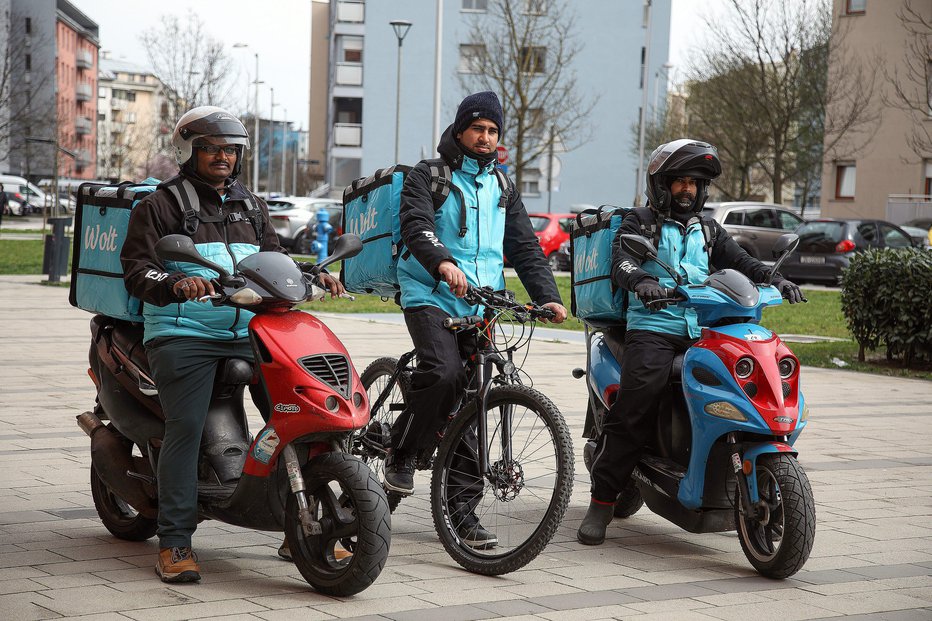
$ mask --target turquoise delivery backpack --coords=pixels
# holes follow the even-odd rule
[[[401,237],[399,215],[401,191],[406,177],[413,167],[400,164],[391,167],[380,169],[368,177],[357,179],[344,189],[342,231],[360,236],[364,249],[354,257],[343,260],[340,278],[349,292],[373,294],[392,299],[400,290],[397,274],[398,257],[404,251]],[[452,190],[460,195],[461,204],[465,204],[459,188],[452,183],[452,171],[445,161],[438,159],[425,160],[431,173],[430,192],[435,212],[443,205]],[[499,169],[495,169],[501,190],[500,206],[505,207],[514,189],[513,182]],[[466,236],[465,211],[461,215],[460,237]]]
[[[629,208],[623,208],[604,205],[596,209],[589,209],[577,214],[570,235],[572,266],[571,274],[572,312],[579,319],[621,324],[625,322],[625,313],[627,309],[627,292],[616,287],[611,278],[612,242],[619,227]]]
[[[130,295],[124,285],[120,254],[125,238],[132,209],[144,198],[156,189],[160,182],[152,177],[139,183],[125,182],[115,185],[86,183],[79,186],[75,216],[71,281],[69,299],[71,305],[89,311],[132,322],[143,322],[141,301]]]

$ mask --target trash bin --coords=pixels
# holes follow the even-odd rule
[[[45,236],[42,273],[49,276],[48,282],[54,283],[59,282],[62,274],[67,274],[70,245],[70,238],[65,235],[65,230],[72,222],[72,217],[56,217],[47,219],[52,228],[52,233]]]

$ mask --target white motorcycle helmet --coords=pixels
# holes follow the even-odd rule
[[[194,164],[192,160],[194,142],[199,139],[203,139],[222,144],[238,145],[237,161],[229,178],[234,179],[240,174],[243,150],[250,148],[250,144],[247,130],[240,120],[222,108],[214,106],[200,106],[187,111],[177,122],[174,129],[171,142],[174,149],[176,162],[184,170],[187,166],[194,173]]]

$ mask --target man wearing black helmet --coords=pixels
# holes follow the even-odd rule
[[[157,478],[159,503],[158,530],[160,552],[155,571],[164,582],[191,582],[200,580],[199,569],[190,542],[197,525],[197,468],[198,454],[218,361],[233,357],[254,360],[246,332],[252,312],[201,302],[203,297],[214,293],[209,270],[188,274],[166,268],[156,256],[155,245],[162,236],[179,233],[190,236],[200,254],[232,272],[237,261],[260,251],[284,251],[269,220],[267,205],[238,182],[244,149],[250,147],[247,131],[238,119],[219,107],[203,106],[192,109],[180,118],[171,137],[180,174],[162,184],[133,209],[121,255],[125,284],[130,293],[143,301],[144,342],[165,418],[165,430],[159,454]],[[334,297],[344,291],[340,282],[326,274],[320,279]],[[257,394],[258,404],[265,400]]]
[[[686,283],[702,283],[713,270],[729,268],[740,271],[756,282],[763,282],[769,271],[768,267],[745,252],[716,221],[701,215],[711,181],[721,174],[721,166],[715,147],[704,142],[688,139],[679,139],[659,146],[651,155],[647,173],[648,209],[633,209],[625,216],[613,242],[612,263],[612,281],[628,292],[627,328],[619,392],[607,415],[591,466],[591,503],[576,536],[580,542],[589,545],[601,544],[613,515],[615,500],[628,484],[650,434],[655,427],[658,401],[666,385],[674,357],[687,349],[701,335],[694,311],[657,302],[669,297],[667,289],[675,286],[674,280],[654,261],[642,262],[624,251],[620,243],[620,235],[651,232],[660,260],[677,270]],[[791,304],[803,300],[798,286],[777,275],[772,282]]]

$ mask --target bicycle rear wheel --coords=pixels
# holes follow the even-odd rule
[[[434,465],[431,484],[431,508],[435,528],[446,550],[456,562],[471,572],[488,575],[499,575],[520,569],[535,558],[551,540],[564,515],[572,490],[574,463],[571,437],[561,413],[546,396],[526,386],[513,385],[493,388],[489,393],[486,411],[482,413],[488,424],[487,452],[492,476],[484,477],[478,473],[476,428],[478,416],[475,405],[470,404],[457,414],[441,442]],[[494,544],[476,545],[475,518],[484,529],[495,536]],[[506,448],[510,438],[510,458]]]
[[[405,405],[405,395],[410,384],[410,373],[404,370],[393,383],[391,380],[398,362],[396,357],[382,357],[369,364],[360,376],[360,380],[367,391],[371,409],[369,423],[353,435],[347,451],[358,457],[369,466],[380,482],[384,481],[384,467],[385,451],[390,443],[390,427]],[[396,492],[386,491],[390,511],[394,512],[403,497]],[[375,406],[382,393],[387,393],[380,404]]]

